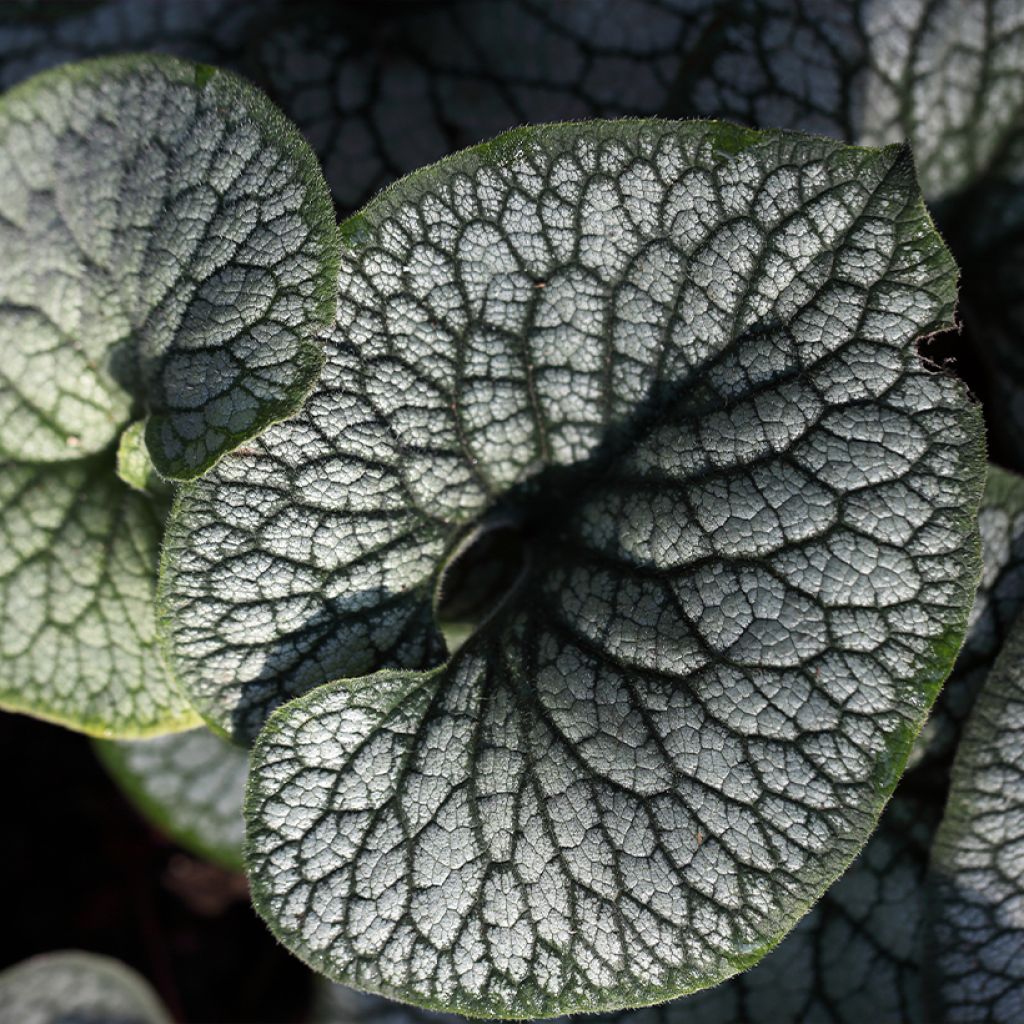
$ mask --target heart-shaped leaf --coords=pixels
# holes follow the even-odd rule
[[[41,955],[22,962],[0,973],[0,1020],[18,1024],[171,1024],[171,1019],[148,984],[142,977],[119,961],[104,956],[74,951],[66,951]]]
[[[315,331],[333,315],[338,242],[330,201],[311,150],[261,93],[232,75],[166,57],[132,57],[90,62],[45,73],[0,97],[0,238],[6,269],[0,280],[0,336],[6,359],[0,370],[0,452],[5,456],[0,527],[7,541],[0,578],[0,651],[4,659],[0,704],[104,736],[136,737],[189,727],[199,721],[172,681],[156,649],[152,595],[169,490],[158,474],[194,476],[224,452],[301,403],[323,361]]]
[[[1024,619],[1018,619],[986,680],[969,719],[955,759],[949,801],[934,847],[930,876],[931,948],[926,960],[931,977],[928,988],[934,1019],[957,1021],[1018,1022],[1024,1015]]]
[[[961,730],[976,697],[1014,622],[1024,609],[1024,478],[993,465],[989,467],[979,518],[982,550],[983,573],[973,604],[964,644],[953,669],[911,754],[910,762],[913,766],[925,760],[951,757],[959,740]]]
[[[128,487],[114,475],[113,455],[106,453],[88,459],[49,465],[0,464],[0,703],[0,707],[25,712],[100,736],[141,736],[193,726],[199,719],[171,677],[159,652],[153,603],[164,515],[154,500]]]
[[[983,472],[978,417],[959,384],[920,365],[912,340],[950,320],[956,271],[923,209],[906,149],[858,150],[797,135],[749,132],[719,124],[634,123],[525,129],[409,177],[346,225],[339,316],[322,381],[301,413],[181,492],[168,535],[162,590],[171,657],[203,714],[245,739],[273,704],[334,677],[439,659],[433,615],[472,612],[479,627],[448,663],[429,672],[389,672],[319,688],[278,711],[255,748],[247,807],[249,868],[257,907],[287,946],[335,979],[423,1005],[483,1015],[540,1015],[651,1002],[708,985],[754,962],[779,940],[864,843],[960,642],[978,573],[976,515]]]
[[[247,752],[202,728],[140,741],[99,741],[94,745],[97,753],[115,779],[145,816],[183,846],[232,870],[241,869],[243,832],[242,805],[248,768]]]
[[[227,451],[299,406],[319,372],[322,357],[314,335],[333,315],[338,251],[332,205],[314,156],[300,136],[260,92],[232,75],[163,56],[98,60],[43,73],[0,98],[0,246],[5,254],[5,272],[0,281],[0,338],[6,357],[0,372],[0,454],[18,461],[53,461],[99,451],[113,444],[134,415],[147,414],[146,442],[157,470],[166,477],[195,477]]]

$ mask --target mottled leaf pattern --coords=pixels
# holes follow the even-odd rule
[[[427,3],[336,4],[251,2],[244,5],[211,0],[182,16],[179,4],[165,0],[105,0],[89,9],[42,24],[0,23],[0,80],[11,83],[42,67],[96,53],[153,48],[231,67],[259,81],[302,129],[320,157],[338,205],[350,212],[395,178],[447,153],[523,123],[600,116],[721,116],[758,126],[798,128],[870,144],[912,139],[927,195],[953,192],[986,169],[1024,108],[1024,17],[1016,0],[639,0],[593,0],[553,3],[542,0],[437,0]]]
[[[912,142],[925,194],[931,199],[953,193],[971,182],[991,164],[1024,113],[1024,8],[1015,0],[813,0],[741,0],[697,59],[695,73],[683,73],[684,112],[716,115],[767,126],[798,128],[874,145],[906,138]]]
[[[600,116],[651,115],[664,112],[680,72],[729,5],[710,0],[588,0],[584,3],[551,3],[546,0],[448,0],[440,3],[375,5],[372,14],[353,5],[311,4],[300,18],[286,9],[257,41],[254,73],[302,128],[320,156],[337,204],[350,213],[392,180],[454,151],[521,124]]]
[[[939,813],[925,798],[898,795],[885,811],[878,830],[856,861],[775,951],[755,967],[711,989],[647,1009],[571,1018],[579,1024],[832,1024],[912,1024],[923,1021],[920,952],[927,856]],[[318,988],[313,1016],[314,1024],[461,1024],[463,1018],[406,1006],[324,981]]]
[[[171,1019],[144,978],[120,962],[108,957],[73,951],[39,955],[0,973],[0,1020],[15,1024],[171,1024]]]
[[[933,1017],[950,1022],[1017,1022],[1024,1016],[1024,619],[1018,619],[995,663],[976,702],[957,753],[948,805],[934,848],[930,880],[931,946],[926,960]]]
[[[248,767],[248,753],[208,730],[200,729],[138,741],[98,741],[96,751],[115,779],[141,811],[158,827],[184,846],[231,869],[240,869],[243,833],[242,806]]]
[[[436,640],[429,601],[445,555],[469,532],[511,522],[522,532],[524,569],[516,591],[443,668],[323,687],[280,710],[258,742],[248,799],[249,862],[256,904],[288,947],[334,978],[419,1003],[481,1014],[547,1014],[657,1000],[707,985],[757,960],[800,916],[863,844],[959,644],[977,577],[975,517],[983,473],[976,415],[956,382],[921,367],[911,340],[949,320],[955,272],[922,209],[905,150],[852,150],[821,140],[713,126],[635,123],[521,131],[411,177],[346,225],[339,318],[321,383],[302,413],[182,492],[168,537],[163,593],[173,660],[202,711],[245,739],[273,703],[318,683],[405,660],[422,662]]]
[[[179,0],[148,0],[143,4],[130,0],[72,0],[62,3],[45,0],[33,3],[6,3],[0,6],[0,88],[7,89],[34,74],[58,65],[106,55],[154,51],[241,71],[253,22],[262,18],[277,5],[277,0],[250,0],[242,5],[233,0],[205,0],[201,3],[182,4]]]
[[[315,332],[334,315],[337,234],[329,198],[312,153],[295,131],[259,92],[235,77],[171,58],[131,57],[85,63],[44,73],[0,97],[0,244],[6,258],[0,284],[0,452],[4,456],[0,526],[6,542],[0,575],[0,704],[103,736],[142,736],[189,727],[199,721],[174,685],[157,650],[152,597],[169,491],[159,476],[195,476],[223,453],[299,405],[323,363]]]
[[[0,281],[0,337],[7,357],[0,371],[0,452],[19,461],[58,461],[108,447],[136,412],[147,413],[146,442],[158,471],[169,477],[195,477],[226,451],[297,408],[317,375],[322,359],[313,334],[333,316],[336,237],[330,201],[313,155],[298,134],[258,91],[233,76],[169,58],[136,57],[87,63],[41,74],[0,99],[0,244],[6,256],[6,273]]]
[[[115,476],[112,455],[105,454],[72,462],[47,465],[0,464],[0,708],[22,711],[100,736],[142,736],[196,725],[198,718],[170,676],[159,651],[153,602],[163,520],[153,500],[131,489]]]

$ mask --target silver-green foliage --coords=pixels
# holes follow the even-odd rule
[[[148,984],[137,973],[118,961],[104,956],[74,951],[64,951],[36,956],[0,973],[0,1019],[7,1024],[171,1024],[171,1019]]]
[[[156,647],[153,590],[168,493],[157,475],[191,478],[232,447],[299,406],[323,363],[315,332],[333,317],[338,240],[330,199],[312,153],[294,129],[257,89],[230,75],[170,57],[124,57],[68,66],[38,76],[0,96],[0,345],[4,354],[0,377],[0,704],[102,735],[141,736],[195,725],[197,718],[173,683]]]
[[[827,1024],[924,1024],[920,958],[925,902],[925,869],[938,814],[925,799],[897,795],[888,807],[875,834],[850,868],[775,950],[755,966],[713,988],[650,1008],[574,1018],[580,1024]],[[464,1018],[415,1008],[324,981],[318,986],[313,1016],[314,1024],[461,1024]]]
[[[171,58],[134,57],[87,62],[43,74],[8,92],[0,102],[0,239],[8,262],[0,289],[0,333],[6,354],[0,398],[0,452],[19,461],[63,461],[72,449],[89,454],[110,446],[133,417],[147,416],[146,441],[156,467],[166,477],[195,477],[229,449],[295,409],[314,381],[322,359],[312,332],[331,320],[337,254],[331,205],[313,155],[290,124],[257,90],[231,75]]]
[[[113,458],[107,453],[87,459],[53,464],[0,464],[0,707],[21,711],[96,735],[142,736],[196,725],[198,718],[170,675],[158,648],[153,601],[165,506],[123,484],[114,474]]]
[[[315,688],[276,713],[256,744],[247,809],[249,866],[256,905],[288,947],[333,978],[420,1004],[486,1015],[540,1015],[647,1003],[708,985],[754,962],[779,940],[863,845],[959,645],[978,574],[976,513],[983,470],[978,418],[961,385],[920,365],[913,340],[950,322],[956,270],[923,209],[906,149],[855,150],[822,140],[715,125],[635,122],[520,131],[409,177],[346,224],[338,324],[328,338],[325,374],[302,412],[182,491],[168,535],[162,590],[171,657],[197,706],[217,725],[246,740],[280,701]],[[449,662],[433,616],[437,586],[453,550],[508,528],[521,531],[522,570],[511,591]]]

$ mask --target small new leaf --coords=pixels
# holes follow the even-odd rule
[[[64,460],[107,448],[139,413],[147,416],[146,443],[155,466],[164,477],[193,478],[238,444],[295,410],[309,391],[323,361],[314,333],[333,317],[338,245],[331,202],[313,154],[297,132],[257,89],[228,73],[203,74],[197,65],[171,58],[140,56],[89,61],[40,74],[0,98],[0,246],[5,254],[5,272],[0,282],[0,340],[6,357],[0,372],[0,454],[21,462]]]

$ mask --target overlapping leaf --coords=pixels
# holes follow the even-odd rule
[[[6,263],[0,282],[0,445],[3,497],[0,527],[6,541],[0,573],[0,704],[105,736],[140,736],[187,727],[199,721],[172,682],[156,649],[152,596],[168,491],[156,474],[194,476],[230,448],[301,403],[323,361],[315,331],[333,315],[337,235],[328,194],[310,149],[260,93],[237,78],[171,58],[135,57],[93,62],[45,73],[0,97],[0,240]]]
[[[759,126],[799,128],[868,144],[912,139],[929,196],[959,189],[987,167],[1023,106],[1024,24],[1013,0],[945,0],[894,5],[884,0],[724,0],[601,0],[553,5],[536,0],[442,0],[428,4],[337,5],[209,2],[185,19],[174,2],[105,1],[49,19],[6,18],[0,76],[8,85],[43,67],[92,54],[153,48],[234,68],[258,80],[300,126],[321,158],[337,204],[352,211],[393,179],[449,152],[522,123],[597,116],[722,116]]]
[[[711,983],[756,960],[781,937],[863,843],[958,645],[976,580],[975,517],[982,470],[977,418],[957,383],[920,366],[911,340],[949,320],[955,271],[923,211],[905,150],[862,151],[799,136],[748,133],[723,126],[633,123],[520,132],[413,176],[347,225],[339,317],[322,382],[302,412],[183,492],[169,531],[163,588],[173,660],[202,711],[245,739],[273,703],[332,678],[438,657],[430,600],[447,552],[488,530],[519,531],[523,566],[513,593],[444,667],[322,687],[279,712],[257,745],[249,803],[249,863],[257,906],[289,947],[337,979],[420,1003],[482,1014],[547,1014],[657,1000]]]
[[[20,1024],[54,1024],[60,1022],[91,1024],[170,1024],[170,1018],[145,980],[119,961],[89,953],[70,951],[37,956],[0,973],[0,1020]]]
[[[231,869],[240,869],[243,832],[242,808],[248,765],[247,753],[204,728],[142,741],[105,741],[96,743],[96,751],[114,777],[143,813],[158,827],[186,847]]]
[[[1024,112],[1024,9],[1012,0],[918,0],[896,4],[883,0],[830,0],[794,3],[789,0],[741,0],[703,49],[692,70],[684,67],[679,92],[685,113],[713,114],[759,125],[798,128],[874,145],[906,138],[912,142],[924,192],[932,200],[952,193],[971,183],[997,159]]]
[[[0,466],[0,707],[27,712],[98,735],[138,736],[188,727],[199,720],[170,676],[159,651],[153,602],[164,515],[152,500],[128,487],[114,476],[113,455],[105,454],[73,462],[34,466],[10,463]]]
[[[0,336],[6,354],[0,391],[0,453],[18,461],[51,461],[103,450],[140,413],[147,416],[146,441],[156,467],[166,477],[195,477],[229,449],[297,408],[315,378],[322,359],[312,334],[332,317],[336,238],[330,201],[312,153],[285,119],[256,90],[231,76],[167,57],[102,60],[44,73],[0,99],[0,237],[8,264],[0,286]]]
[[[946,1021],[1012,1022],[1024,1015],[1024,619],[1017,620],[976,702],[957,753],[948,805],[934,848],[931,872],[931,948],[928,960],[933,1016]]]

